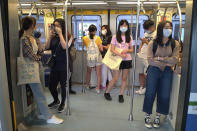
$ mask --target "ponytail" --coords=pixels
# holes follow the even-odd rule
[[[27,30],[33,26],[31,25],[35,26],[36,25],[36,21],[35,18],[28,16],[24,17],[21,21],[22,21],[21,28],[19,32],[19,37],[20,39],[23,35],[25,30]]]
[[[23,28],[19,30],[19,39],[23,36],[24,32],[24,29]]]

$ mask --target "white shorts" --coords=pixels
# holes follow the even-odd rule
[[[97,60],[97,62],[93,62],[87,61],[87,66],[90,67],[94,67],[102,65],[102,62],[98,62]]]
[[[146,74],[146,73],[148,66],[148,61],[146,59],[140,58],[138,55],[136,58],[136,69],[137,73],[142,74]]]

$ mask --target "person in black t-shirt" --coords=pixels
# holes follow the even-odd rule
[[[65,108],[66,91],[67,83],[66,84],[67,78],[67,63],[66,48],[66,44],[65,25],[65,21],[62,19],[56,19],[52,25],[49,34],[49,38],[48,38],[46,43],[45,48],[52,51],[52,55],[55,55],[55,63],[51,70],[49,85],[49,89],[53,97],[54,101],[50,104],[49,105],[48,104],[49,108],[54,108],[58,107],[58,112],[63,112]],[[58,98],[57,86],[60,81],[61,89],[61,95],[62,97],[61,104]],[[70,40],[71,36],[68,32],[68,41]],[[69,44],[68,47],[70,46]],[[69,63],[71,63],[70,61]]]
[[[104,25],[100,28],[102,29],[101,34],[102,43],[103,47],[103,51],[101,52],[102,56],[103,59],[106,54],[111,42],[112,38],[112,34],[110,30],[108,25]],[[101,88],[105,89],[106,87],[107,80],[108,81],[112,80],[112,74],[110,69],[104,64],[102,66],[102,71],[101,69],[102,73],[102,77]]]

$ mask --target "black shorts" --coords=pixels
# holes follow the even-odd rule
[[[120,70],[124,69],[128,69],[132,68],[132,60],[127,60],[129,61],[122,61],[119,68]]]

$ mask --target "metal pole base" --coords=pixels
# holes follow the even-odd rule
[[[71,114],[70,108],[66,108],[66,116],[70,116]]]
[[[128,88],[127,92],[127,96],[130,96],[130,90]]]
[[[129,120],[128,118],[129,121],[133,121],[133,115],[131,113],[129,116]]]

